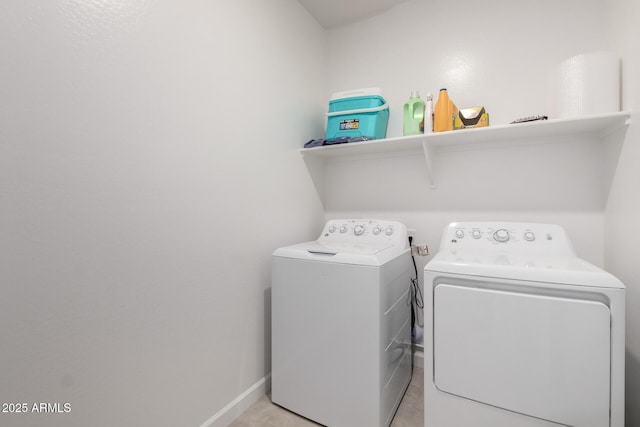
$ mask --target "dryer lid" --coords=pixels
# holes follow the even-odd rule
[[[577,257],[566,231],[560,226],[552,224],[505,222],[456,222],[448,225],[443,231],[439,252],[425,268],[425,271],[527,281],[610,288],[624,288],[623,284],[614,276],[591,264]]]
[[[526,281],[564,284],[581,286],[624,289],[624,284],[613,275],[575,256],[548,256],[532,254],[516,254],[505,252],[486,252],[449,250],[439,252],[425,267],[425,272],[429,271],[442,273]]]

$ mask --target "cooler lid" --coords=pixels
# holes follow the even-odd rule
[[[382,97],[382,92],[380,88],[376,87],[372,87],[370,88],[366,88],[343,91],[333,93],[330,99],[331,101],[348,98],[359,97],[375,96]]]

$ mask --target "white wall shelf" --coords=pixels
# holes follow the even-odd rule
[[[497,145],[525,143],[546,143],[548,139],[559,136],[588,134],[603,139],[612,132],[630,124],[631,112],[616,112],[581,117],[528,122],[516,124],[511,124],[420,135],[385,139],[300,149],[301,153],[310,171],[317,171],[317,162],[365,158],[373,156],[401,154],[410,152],[423,151],[425,157],[427,172],[431,188],[436,188],[436,181],[433,171],[433,165],[437,152],[450,149],[485,150]]]

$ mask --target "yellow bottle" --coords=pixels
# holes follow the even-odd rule
[[[446,88],[441,89],[436,103],[434,109],[434,132],[449,131],[453,129],[454,116],[458,114],[458,109],[450,99]]]

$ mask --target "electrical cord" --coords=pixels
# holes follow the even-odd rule
[[[423,316],[424,302],[423,295],[420,289],[419,284],[419,279],[416,261],[412,250],[411,252],[411,256],[414,268],[414,277],[410,279],[411,281],[411,297],[412,319],[412,331],[415,324],[420,327],[424,327],[424,321],[420,322],[420,316],[415,316],[420,312]],[[413,237],[409,235],[409,244],[411,249]]]
[[[410,298],[409,303],[411,307],[411,327],[410,334],[412,343],[411,344],[411,380],[413,380],[414,366],[413,362],[415,347],[413,346],[414,330],[416,325],[423,327],[424,321],[420,325],[419,316],[416,315],[418,311],[422,312],[422,318],[423,314],[424,302],[422,293],[419,287],[419,278],[417,266],[413,252],[412,247],[413,236],[408,236],[411,256],[414,268],[414,277],[410,278],[411,283],[410,292]]]

